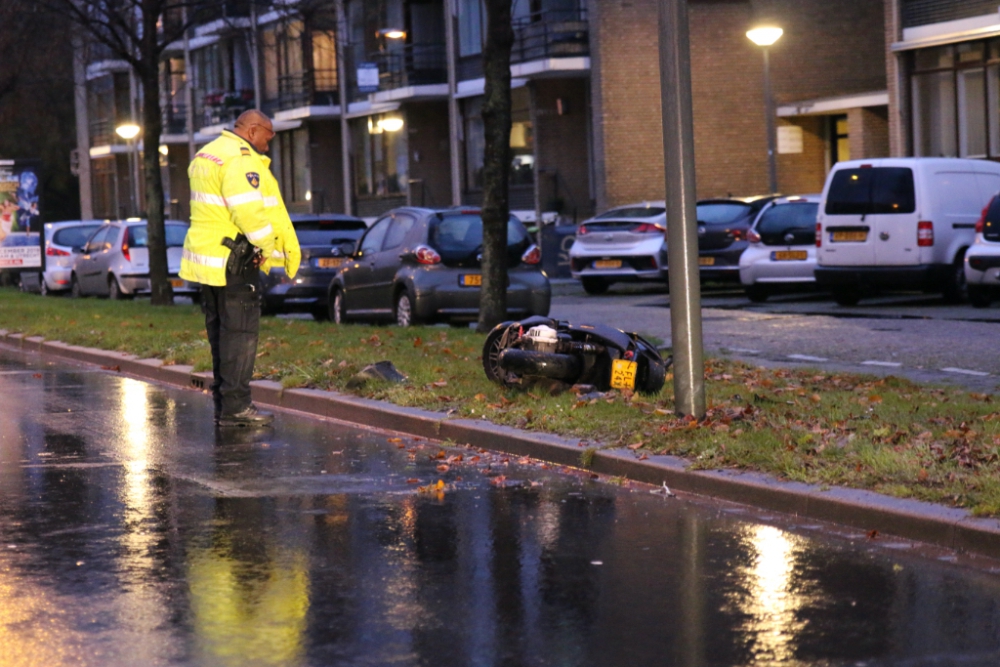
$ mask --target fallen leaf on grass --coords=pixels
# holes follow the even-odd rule
[[[646,444],[645,441],[640,441],[629,445],[626,447],[634,451],[639,449],[641,448]]]
[[[490,483],[495,486],[501,487],[505,485],[507,479],[505,475],[499,475],[490,479]]]

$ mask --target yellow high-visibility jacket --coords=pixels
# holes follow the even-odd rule
[[[301,252],[297,238],[279,190],[277,181],[270,171],[270,158],[257,152],[247,141],[228,131],[223,131],[222,136],[206,145],[197,152],[188,169],[191,193],[191,226],[186,236],[179,275],[186,280],[214,286],[226,286],[225,265],[231,251],[221,243],[224,237],[234,239],[240,232],[261,249],[266,261],[260,268],[266,273],[273,266],[283,265],[288,276],[293,278],[299,267]]]

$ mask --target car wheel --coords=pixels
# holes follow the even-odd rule
[[[398,293],[395,300],[395,308],[394,308],[396,324],[401,327],[407,327],[421,324],[414,311],[415,301],[409,289],[403,288]]]
[[[838,287],[833,290],[833,297],[836,303],[841,306],[852,306],[857,305],[860,300],[861,296],[860,290],[855,287]]]
[[[328,318],[335,323],[339,325],[344,323],[346,319],[346,313],[344,307],[343,293],[341,289],[335,288],[330,296],[328,306]]]
[[[597,295],[605,293],[610,286],[610,282],[602,278],[586,277],[581,279],[582,286],[586,293],[592,295]]]
[[[108,288],[109,298],[112,300],[124,300],[129,297],[122,290],[116,278],[112,274],[108,280]]]
[[[967,285],[964,267],[964,253],[962,253],[953,264],[943,291],[943,297],[945,302],[951,304],[956,304],[964,302],[967,296]]]
[[[974,308],[988,308],[991,304],[992,298],[989,288],[973,285],[969,285],[967,288],[967,294],[969,301]]]
[[[745,287],[745,292],[749,300],[754,303],[763,303],[769,298],[769,290],[764,286],[753,284],[755,285],[749,285]]]
[[[74,273],[71,277],[70,296],[73,298],[80,298],[84,296],[83,292],[78,279]]]

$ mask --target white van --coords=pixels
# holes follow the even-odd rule
[[[817,284],[830,288],[838,305],[855,305],[866,293],[879,289],[895,289],[943,292],[946,301],[961,301],[965,292],[964,254],[975,238],[974,228],[984,206],[1000,188],[1000,164],[984,160],[949,158],[884,158],[837,163],[828,176],[823,192],[816,224],[817,267],[815,273]]]

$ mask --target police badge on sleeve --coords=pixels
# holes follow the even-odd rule
[[[260,178],[258,173],[254,172],[249,172],[245,174],[249,183],[253,188],[258,189],[260,182]]]

